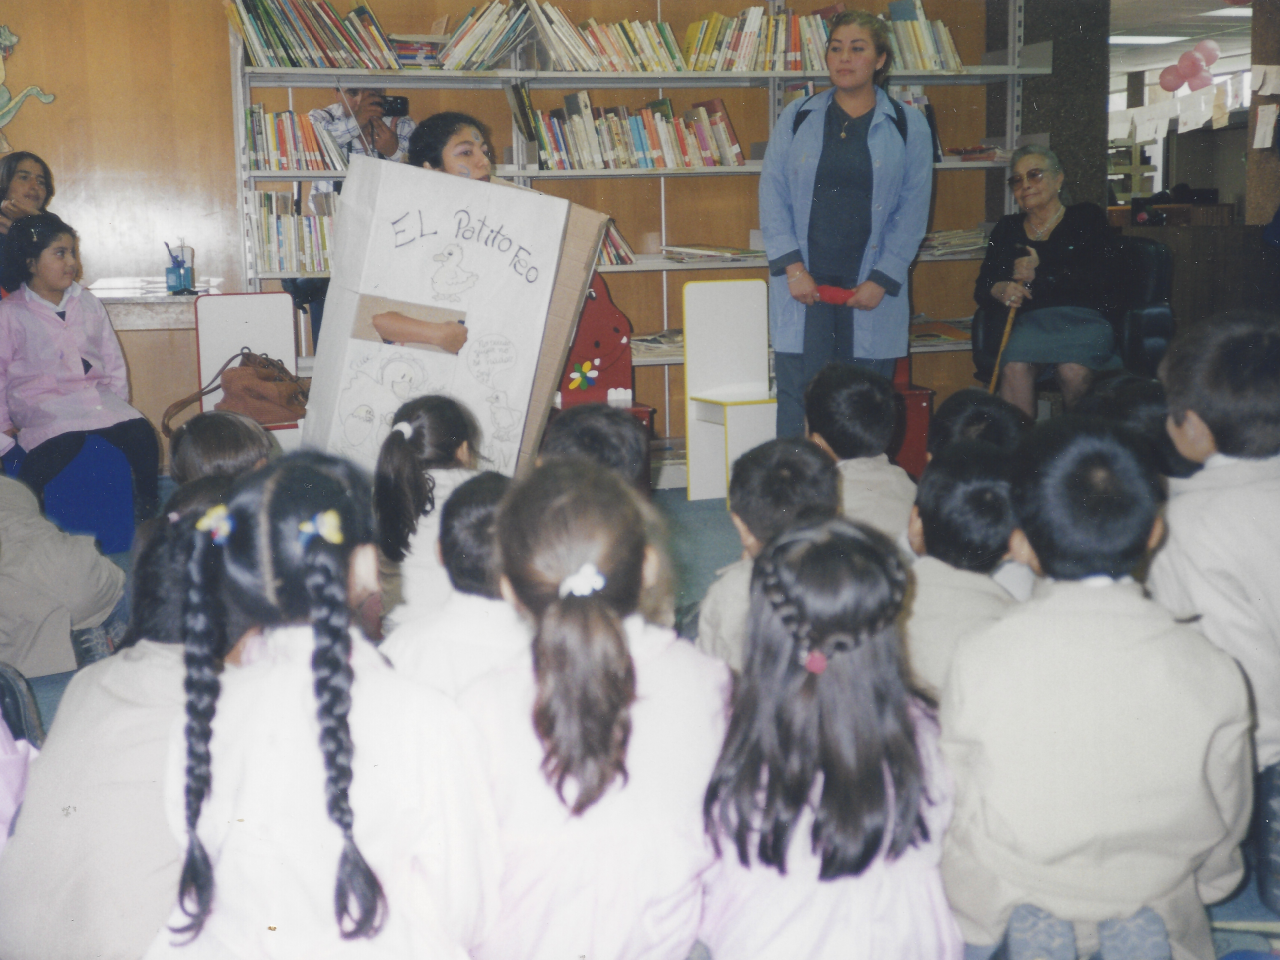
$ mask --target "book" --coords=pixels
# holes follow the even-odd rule
[[[733,160],[724,164],[742,166],[747,162],[729,117],[728,112],[721,97],[710,100],[692,104],[694,109],[705,108],[713,127],[718,131],[722,131],[728,145],[727,155]],[[722,149],[722,156],[727,152]],[[717,131],[716,136],[721,136]]]

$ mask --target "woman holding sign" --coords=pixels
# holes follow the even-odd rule
[[[833,18],[826,53],[832,88],[787,106],[775,125],[763,163],[759,192],[760,218],[770,265],[770,322],[778,390],[777,431],[780,438],[802,435],[804,386],[821,367],[833,359],[859,362],[891,377],[895,358],[906,354],[909,310],[906,288],[907,271],[926,229],[931,193],[933,143],[926,119],[918,110],[904,108],[882,90],[892,63],[887,25],[873,14],[851,10]]]

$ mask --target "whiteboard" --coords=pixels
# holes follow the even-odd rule
[[[283,292],[238,294],[202,295],[197,297],[195,303],[198,366],[201,386],[207,384],[226,360],[246,346],[256,353],[263,353],[283,363],[291,373],[297,374],[297,354],[294,329],[294,310],[290,294]],[[201,399],[201,411],[211,411],[222,398],[222,391],[218,389]]]

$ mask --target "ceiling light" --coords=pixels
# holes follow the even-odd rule
[[[1252,7],[1246,6],[1242,7],[1228,7],[1206,11],[1199,14],[1199,16],[1210,17],[1235,18],[1252,18]]]
[[[1111,45],[1163,45],[1187,40],[1188,38],[1182,36],[1122,35],[1113,35],[1108,38]]]

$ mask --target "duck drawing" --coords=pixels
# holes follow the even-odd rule
[[[478,281],[478,274],[461,269],[463,250],[458,244],[449,244],[439,253],[434,256],[433,260],[442,264],[431,277],[431,284],[435,300],[459,301],[461,294],[471,289]]]

